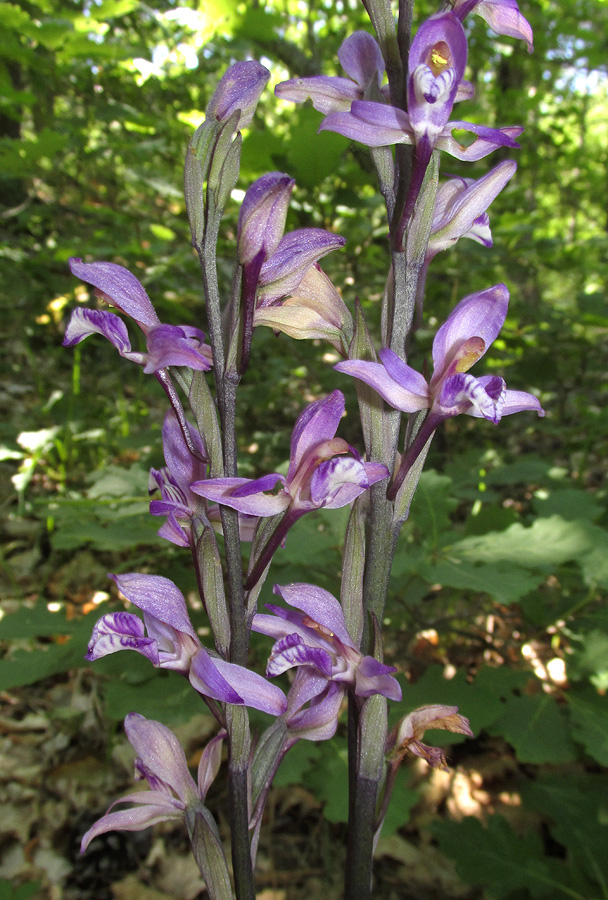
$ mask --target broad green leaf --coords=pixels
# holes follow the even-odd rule
[[[572,520],[586,518],[593,521],[600,517],[605,510],[605,506],[600,503],[595,496],[583,490],[571,489],[562,489],[552,491],[540,492],[535,496],[534,507],[540,516],[550,516],[556,514],[567,520]]]
[[[489,593],[498,603],[507,605],[518,601],[528,593],[536,588],[545,578],[539,574],[533,574],[526,570],[506,563],[486,564],[475,564],[466,559],[445,559],[435,564],[424,564],[418,567],[418,574],[427,580],[429,584],[438,584],[470,591]]]
[[[578,645],[572,654],[567,660],[568,672],[573,678],[588,677],[598,690],[606,690],[608,686],[608,632],[598,629],[594,629],[583,635],[580,647]]]
[[[608,856],[605,851],[608,844],[608,779],[605,775],[572,772],[567,777],[543,774],[522,784],[522,795],[526,808],[539,811],[550,819],[551,837],[568,850],[568,861],[575,864],[590,880],[603,887],[608,883]],[[584,896],[602,896],[601,892],[590,886]]]
[[[543,848],[539,835],[527,831],[524,841],[501,816],[490,816],[487,827],[474,817],[467,817],[458,822],[446,821],[433,823],[431,829],[443,853],[454,861],[458,875],[469,884],[486,888],[491,897],[501,900],[516,891],[529,891],[533,897],[550,897],[554,900],[563,896],[573,896],[572,892],[556,882],[543,858]]]
[[[608,766],[608,700],[605,695],[599,693],[591,687],[586,686],[582,688],[573,688],[566,693],[572,726],[572,734],[575,740],[583,744],[588,754],[603,766]]]
[[[488,729],[491,734],[503,736],[513,747],[520,762],[536,764],[549,763],[557,764],[575,761],[577,756],[575,747],[570,736],[566,716],[553,697],[543,693],[535,696],[509,696],[504,703],[503,713]]]
[[[20,686],[32,684],[44,678],[88,665],[84,659],[90,635],[90,625],[87,621],[66,642],[50,644],[44,648],[39,647],[32,651],[20,650],[0,661],[0,690],[4,691]]]

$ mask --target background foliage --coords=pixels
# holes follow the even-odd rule
[[[488,897],[509,900],[549,897],[608,898],[607,807],[608,726],[607,497],[608,420],[606,414],[608,87],[606,56],[608,5],[602,0],[521,0],[535,33],[535,52],[490,34],[480,20],[470,23],[469,76],[476,86],[476,100],[462,107],[462,118],[494,125],[525,124],[517,176],[490,209],[495,248],[491,252],[465,240],[435,261],[429,276],[425,325],[416,336],[414,367],[428,354],[435,327],[460,297],[504,279],[513,297],[507,324],[486,365],[505,375],[510,387],[537,390],[549,415],[541,422],[518,415],[495,431],[486,422],[452,420],[437,437],[395,561],[388,614],[390,656],[404,671],[404,711],[427,702],[455,703],[470,718],[477,740],[451,749],[454,773],[445,785],[411,767],[402,779],[385,834],[411,882],[414,850],[429,842],[454,861],[459,878]],[[151,670],[138,658],[97,663],[93,677],[82,658],[99,603],[110,601],[106,571],[146,570],[173,577],[185,592],[195,587],[181,551],[161,543],[147,511],[147,469],[161,463],[160,431],[165,406],[157,385],[99,340],[67,353],[60,346],[66,313],[87,294],[69,275],[67,260],[72,255],[119,262],[139,274],[164,321],[201,323],[201,297],[181,192],[184,147],[226,65],[249,55],[260,59],[272,70],[272,84],[290,76],[338,72],[336,50],[348,32],[368,25],[356,0],[239,2],[208,0],[203,4],[23,0],[0,3],[0,292],[4,349],[1,432],[3,572],[1,638],[8,652],[0,663],[0,688],[10,706],[26,687],[71,684],[66,673],[78,669],[111,723],[133,708],[172,724],[201,711],[181,680]],[[350,304],[358,296],[374,323],[387,265],[382,209],[365,151],[326,131],[317,137],[318,113],[277,102],[269,90],[244,141],[240,190],[269,169],[282,169],[297,179],[289,227],[322,226],[347,236],[347,251],[328,258],[325,267]],[[261,474],[285,463],[292,423],[305,402],[340,385],[350,403],[345,435],[359,445],[352,382],[335,378],[328,346],[298,343],[259,328],[241,398],[243,474]],[[337,593],[344,519],[340,512],[304,517],[274,565],[272,581],[311,580]],[[344,747],[298,747],[285,762],[278,782],[303,784],[322,803],[329,823],[344,821]],[[93,727],[68,692],[58,709],[69,755],[79,753],[79,729]],[[223,227],[223,279],[229,283],[239,192]],[[496,159],[469,168],[451,159],[444,170],[478,178]],[[20,872],[14,884],[0,883],[0,896],[31,896]],[[422,2],[415,11],[419,21],[433,10]],[[261,664],[266,642],[255,639]],[[457,791],[468,783],[468,803]]]

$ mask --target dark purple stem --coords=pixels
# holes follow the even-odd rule
[[[166,368],[155,371],[155,376],[163,388],[176,415],[185,442],[188,449],[192,456],[204,463],[208,463],[208,459],[197,451],[193,444],[188,425],[181,402]]]
[[[283,541],[288,531],[297,520],[305,514],[308,510],[304,509],[296,509],[288,508],[285,514],[263,548],[252,570],[247,577],[245,583],[245,590],[249,591],[256,585],[275,552]]]
[[[409,471],[424,448],[427,442],[443,418],[439,415],[430,413],[427,417],[419,430],[410,446],[404,454],[399,470],[391,483],[387,491],[387,499],[394,500]]]

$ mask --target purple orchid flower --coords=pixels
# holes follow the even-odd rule
[[[280,715],[286,710],[286,698],[281,691],[261,676],[243,667],[212,656],[202,645],[189,618],[184,597],[175,584],[167,578],[135,573],[110,575],[123,595],[144,613],[143,620],[131,613],[121,612],[104,615],[95,625],[85,658],[91,661],[124,649],[131,649],[146,657],[155,667],[170,669],[187,676],[193,687],[206,698],[233,704],[250,706],[273,715]]]
[[[439,424],[446,419],[462,413],[477,417],[483,417],[497,425],[502,416],[533,409],[542,417],[544,412],[538,399],[530,393],[507,390],[503,379],[496,376],[473,377],[467,371],[487,350],[499,334],[507,314],[509,294],[504,283],[466,297],[455,308],[435,336],[432,351],[434,372],[430,382],[400,359],[394,352],[387,348],[380,351],[381,363],[353,360],[337,363],[335,369],[358,378],[372,387],[394,408],[410,413],[429,408],[429,413],[402,460],[400,468],[387,493],[389,499],[394,499],[405,477]]]
[[[202,461],[207,455],[200,433],[188,422],[191,443],[197,451],[196,457],[191,453],[184,439],[180,425],[172,409],[165,416],[162,432],[163,450],[167,466],[160,469],[150,469],[149,491],[160,490],[161,500],[152,500],[150,504],[150,513],[155,516],[166,516],[167,520],[157,534],[178,546],[190,547],[192,538],[191,525],[192,517],[200,513],[205,513],[204,503],[189,489],[192,481],[206,478],[207,466]]]
[[[516,171],[517,166],[514,161],[508,160],[500,163],[484,176],[477,180],[452,175],[437,190],[430,235],[423,264],[418,277],[416,304],[416,328],[420,326],[426,279],[430,263],[439,252],[450,248],[462,237],[468,238],[488,247],[492,247],[492,240],[487,209]]]
[[[158,535],[178,546],[191,547],[193,539],[192,520],[198,516],[207,518],[214,529],[221,532],[221,519],[218,505],[206,503],[190,489],[191,482],[207,477],[207,465],[203,461],[207,455],[200,433],[187,422],[191,445],[196,450],[194,455],[190,450],[174,411],[170,410],[166,415],[162,432],[163,448],[166,464],[162,469],[150,469],[149,489],[151,493],[158,490],[161,498],[150,501],[150,513],[154,516],[166,516],[167,520],[159,530]],[[241,515],[239,519],[240,538],[244,541],[251,541],[257,519]]]
[[[282,82],[275,87],[275,94],[279,98],[298,103],[311,99],[315,109],[325,114],[338,111],[348,111],[353,100],[364,99],[372,88],[380,89],[385,70],[385,65],[381,50],[374,38],[365,31],[357,31],[347,37],[338,50],[338,58],[343,69],[349,77],[321,76],[293,79]]]
[[[467,41],[461,22],[451,11],[433,16],[420,26],[409,51],[408,112],[389,105],[366,100],[354,101],[349,112],[332,112],[320,125],[320,130],[332,130],[372,147],[384,146],[397,143],[413,144],[415,148],[412,177],[403,217],[403,224],[413,211],[433,150],[442,149],[460,159],[473,161],[482,158],[499,146],[518,147],[514,139],[524,129],[516,128],[495,129],[460,121],[448,122],[462,82],[467,59]],[[453,130],[464,130],[476,134],[476,140],[465,148],[452,137]]]
[[[191,489],[205,498],[230,507],[244,514],[262,517],[269,517],[284,513],[283,518],[262,552],[246,582],[248,590],[254,586],[291,526],[305,513],[322,507],[339,508],[347,505],[372,485],[388,476],[388,469],[382,464],[363,461],[355,449],[335,435],[345,407],[344,397],[340,391],[335,391],[327,397],[312,403],[300,414],[292,433],[290,466],[286,477],[275,472],[255,480],[235,477],[210,479],[193,483]],[[281,485],[278,493],[270,493],[277,485]]]
[[[135,780],[147,780],[150,790],[131,793],[113,802],[107,812],[82,836],[81,853],[85,851],[92,839],[109,831],[138,831],[162,821],[183,820],[187,809],[203,805],[208,790],[218,771],[221,762],[222,742],[227,733],[220,731],[206,746],[199,762],[197,784],[189,772],[184,752],[174,733],[161,723],[133,712],[126,716],[124,724],[127,737],[136,752],[135,769]],[[121,803],[130,803],[136,805],[128,809],[112,812],[113,807]]]
[[[328,592],[312,585],[299,583],[283,586],[275,585],[273,590],[294,609],[289,610],[271,605],[266,606],[275,615],[257,614],[253,617],[252,630],[277,638],[267,666],[267,675],[272,677],[294,667],[307,666],[326,679],[343,685],[360,697],[369,697],[377,693],[393,700],[401,700],[401,688],[392,674],[397,668],[382,664],[370,656],[363,656],[354,643],[346,627],[343,611],[339,601]],[[300,690],[309,690],[315,685],[306,685]]]
[[[71,258],[69,262],[72,273],[94,287],[98,295],[135,321],[144,333],[147,346],[147,353],[132,351],[126,327],[119,317],[108,311],[79,308],[73,311],[67,326],[63,346],[73,346],[92,334],[99,333],[111,342],[122,356],[142,366],[145,373],[157,373],[168,366],[186,366],[192,369],[206,371],[212,367],[211,348],[204,343],[204,334],[200,329],[189,326],[174,326],[161,323],[144,288],[136,277],[121,265],[105,262],[83,263],[79,258]]]
[[[239,260],[243,268],[241,296],[242,322],[242,338],[239,371],[243,375],[248,366],[256,307],[270,306],[296,290],[310,268],[331,251],[344,246],[345,238],[319,228],[305,228],[283,235],[289,198],[295,182],[287,176],[277,171],[261,176],[248,190],[241,206],[237,239]]]
[[[453,5],[453,11],[462,21],[471,11],[484,19],[491,29],[499,35],[505,35],[526,41],[529,54],[533,51],[533,32],[529,23],[520,12],[516,0],[457,0]]]
[[[268,326],[276,332],[283,332],[298,340],[307,339],[328,340],[342,356],[346,357],[349,344],[352,338],[353,326],[352,316],[342,298],[331,281],[318,264],[310,267],[293,293],[281,302],[257,307],[253,317],[253,326]]]
[[[429,242],[426,256],[427,262],[439,252],[452,246],[462,237],[467,237],[487,247],[492,247],[492,239],[486,210],[513,176],[517,168],[515,161],[507,160],[500,163],[484,176],[476,180],[452,175],[448,181],[440,185],[437,192]]]

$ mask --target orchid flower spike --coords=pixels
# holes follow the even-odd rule
[[[99,333],[112,343],[121,356],[143,366],[145,374],[156,373],[168,366],[185,366],[195,370],[208,371],[212,365],[211,348],[204,343],[204,334],[200,329],[190,326],[174,326],[161,323],[143,286],[135,276],[122,266],[107,262],[83,263],[79,258],[72,258],[69,263],[72,273],[94,287],[98,296],[135,321],[144,333],[147,347],[146,353],[132,350],[125,324],[118,316],[108,311],[79,308],[73,311],[66,330],[63,346],[73,346],[92,334]]]
[[[499,334],[507,314],[509,294],[503,283],[483,291],[469,295],[460,302],[437,332],[432,349],[434,372],[430,382],[400,359],[394,352],[387,348],[380,351],[381,363],[353,360],[337,363],[336,369],[359,379],[372,387],[393,407],[408,413],[429,409],[428,414],[411,445],[403,457],[400,468],[387,493],[390,499],[394,499],[405,477],[440,423],[444,420],[462,413],[476,417],[483,417],[497,425],[503,416],[530,409],[544,417],[544,412],[537,397],[527,392],[507,390],[504,380],[497,376],[476,377],[467,373],[472,365],[483,356]]]
[[[113,802],[107,812],[82,836],[81,853],[85,851],[92,839],[109,831],[138,831],[162,821],[184,820],[187,810],[203,804],[210,786],[217,774],[221,761],[222,743],[227,733],[221,731],[209,741],[202,754],[198,769],[198,778],[196,783],[189,772],[184,752],[175,735],[163,724],[133,712],[126,716],[124,724],[127,737],[136,752],[135,769],[135,780],[147,780],[150,789],[129,794]],[[124,803],[135,804],[127,809],[111,812],[115,805]]]
[[[348,111],[353,100],[361,100],[368,97],[370,90],[380,90],[385,70],[385,65],[381,50],[374,38],[365,31],[357,31],[347,37],[338,50],[338,58],[343,69],[349,77],[321,76],[291,79],[278,84],[275,89],[276,96],[291,102],[300,103],[310,98],[315,109],[325,114],[338,111]]]
[[[290,464],[287,476],[275,473],[254,480],[237,477],[210,479],[193,483],[190,488],[199,495],[248,515],[267,517],[285,514],[247,579],[247,588],[252,589],[291,526],[305,513],[322,507],[339,508],[349,504],[374,483],[388,477],[388,469],[382,464],[363,461],[355,449],[342,439],[335,436],[345,405],[344,397],[340,391],[335,391],[327,397],[312,403],[304,409],[297,421],[292,434]],[[278,484],[278,493],[271,493]]]
[[[143,620],[135,614],[121,612],[104,615],[95,625],[85,658],[91,661],[124,649],[134,650],[147,658],[155,667],[173,670],[188,677],[191,684],[203,697],[227,703],[250,706],[273,715],[280,715],[286,710],[286,699],[282,691],[261,676],[243,667],[213,656],[203,647],[189,618],[184,597],[175,584],[167,578],[135,573],[110,575],[123,595],[144,613]]]
[[[392,675],[397,669],[383,664],[370,656],[363,656],[354,643],[347,629],[341,605],[329,592],[312,585],[299,583],[285,586],[275,585],[274,590],[292,609],[270,605],[266,606],[274,615],[257,614],[253,617],[252,629],[276,639],[267,667],[267,675],[272,677],[294,667],[306,666],[329,681],[338,682],[358,696],[366,698],[378,693],[393,700],[401,700],[401,687]]]

